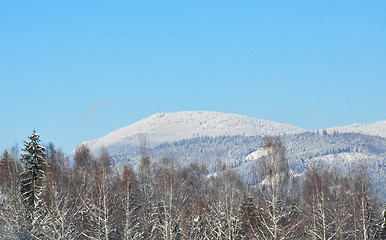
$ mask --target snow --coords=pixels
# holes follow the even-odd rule
[[[247,156],[246,157],[245,159],[248,160],[256,160],[260,158],[268,155],[268,154],[267,150],[263,149],[264,148],[259,148],[259,149],[253,152]]]
[[[341,133],[358,133],[386,138],[386,121],[381,121],[369,124],[357,123],[347,126],[330,128],[326,130],[328,133],[332,133],[335,131]]]
[[[169,143],[181,140],[204,136],[209,136],[213,137],[220,136],[234,136],[238,135],[251,136],[277,135],[301,133],[305,130],[293,126],[244,116],[233,114],[215,112],[197,111],[184,111],[186,112],[166,113],[155,114],[149,117],[123,128],[117,130],[101,138],[87,142],[84,142],[92,151],[118,143],[134,145],[139,145],[139,140],[141,136],[146,137],[147,141],[150,145],[155,145],[163,143]]]
[[[341,163],[352,163],[365,162],[367,161],[368,162],[369,160],[374,158],[373,156],[361,153],[362,152],[351,152],[347,153],[330,154],[323,156],[314,158],[314,160],[318,161],[322,161],[328,163],[340,162]]]
[[[176,142],[182,140],[206,136],[214,137],[223,136],[264,136],[269,135],[274,136],[306,132],[306,130],[293,126],[255,118],[240,115],[216,112],[200,111],[183,111],[185,112],[165,113],[159,113],[112,132],[104,137],[82,143],[86,145],[93,151],[98,151],[103,148],[107,148],[115,144],[122,146],[139,146],[141,136],[145,137],[150,148],[159,144]],[[377,136],[386,138],[386,121],[382,121],[371,124],[355,124],[348,126],[331,128],[327,129],[328,134],[336,131],[342,133],[347,133],[351,132]],[[263,153],[261,149],[250,155],[249,158],[254,159],[258,158]]]

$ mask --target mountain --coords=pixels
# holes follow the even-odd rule
[[[215,159],[221,158],[228,162],[242,159],[256,150],[258,146],[262,145],[262,137],[267,135],[274,136],[283,136],[288,150],[288,155],[297,160],[301,155],[310,158],[328,159],[332,157],[323,158],[322,156],[333,153],[348,152],[348,148],[356,151],[371,148],[375,149],[386,148],[385,144],[373,148],[373,142],[383,142],[386,138],[386,120],[370,124],[355,124],[347,126],[331,128],[325,130],[309,131],[293,126],[240,115],[216,112],[198,111],[185,111],[173,113],[158,113],[128,126],[114,131],[103,137],[82,143],[90,148],[93,153],[98,153],[105,148],[111,155],[115,162],[131,161],[135,164],[139,158],[139,151],[140,139],[146,138],[147,146],[153,157],[159,159],[165,156],[172,156],[184,162],[188,162],[192,160],[205,159],[207,163],[211,163]],[[247,159],[252,160],[253,153]],[[368,146],[371,141],[372,146]]]
[[[90,148],[93,153],[98,154],[103,148],[108,151],[117,167],[124,163],[128,162],[136,166],[140,158],[140,139],[145,137],[147,142],[147,152],[153,161],[157,162],[165,157],[171,157],[183,165],[195,161],[206,163],[209,169],[214,168],[218,161],[238,170],[247,179],[251,176],[250,172],[260,157],[266,154],[262,148],[264,135],[281,136],[286,148],[290,166],[293,172],[301,174],[313,161],[323,161],[327,166],[346,172],[351,172],[359,162],[368,166],[373,179],[377,182],[378,190],[386,200],[386,121],[369,124],[357,124],[323,130],[309,131],[289,125],[233,114],[199,111],[201,112],[181,112],[156,114],[123,128],[117,130],[101,138],[82,143]]]
[[[336,132],[343,133],[358,133],[386,138],[386,121],[380,121],[378,122],[369,124],[365,124],[357,123],[347,126],[340,127],[336,127],[327,129],[327,132],[330,133]]]
[[[170,143],[182,140],[195,138],[202,136],[216,137],[221,136],[254,136],[277,135],[292,134],[304,132],[302,129],[289,125],[239,115],[215,112],[196,111],[184,111],[186,112],[166,113],[155,114],[151,116],[126,127],[117,130],[101,138],[83,143],[82,144],[86,145],[93,151],[97,151],[102,148],[108,148],[116,144],[123,145],[139,146],[139,137],[146,137],[148,143],[152,146],[164,143]]]

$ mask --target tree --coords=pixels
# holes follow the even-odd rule
[[[153,208],[154,211],[153,214],[155,217],[153,228],[154,229],[152,238],[155,234],[159,238],[167,240],[177,239],[179,233],[178,228],[179,223],[178,219],[177,202],[177,184],[176,180],[177,166],[173,159],[168,158],[164,158],[159,166],[156,167],[155,172],[155,176],[154,201],[155,205]]]
[[[77,232],[83,236],[83,237],[88,236],[93,232],[92,214],[91,214],[82,200],[82,198],[88,196],[91,190],[93,182],[92,170],[91,168],[94,163],[94,158],[92,154],[90,149],[84,145],[80,145],[75,151],[74,158],[74,165],[72,177],[70,184],[71,195],[74,199],[72,203],[74,207],[78,208],[74,216],[74,223],[77,228]]]
[[[79,208],[79,204],[74,204],[76,198],[71,193],[71,171],[68,165],[68,160],[64,155],[62,151],[55,148],[54,144],[49,143],[47,147],[47,162],[49,165],[46,170],[46,182],[44,198],[47,218],[49,219],[48,224],[45,225],[44,237],[49,239],[66,240],[76,239],[79,234],[77,226],[75,225],[74,216]]]
[[[121,223],[119,229],[121,233],[120,239],[128,240],[131,239],[140,239],[141,235],[140,230],[140,221],[138,212],[139,208],[138,197],[139,190],[138,184],[135,173],[132,166],[124,165],[122,175],[117,185],[118,196],[120,200],[120,209],[124,210],[119,213],[121,218],[119,219]]]
[[[380,229],[381,233],[380,234],[381,238],[386,239],[386,203],[384,206],[384,210],[382,214],[383,222],[381,226],[381,231]]]
[[[85,175],[86,172],[89,171],[92,165],[94,159],[93,158],[90,148],[89,148],[85,145],[80,145],[75,151],[74,158],[74,162],[75,164],[74,169],[76,174],[79,175],[78,177],[86,177],[84,176],[80,176],[81,175]]]
[[[22,238],[24,234],[23,232],[24,216],[24,209],[21,198],[20,193],[20,183],[19,176],[22,170],[20,165],[17,159],[17,153],[13,154],[9,154],[7,150],[5,150],[0,160],[0,236],[7,239]]]
[[[256,205],[255,200],[252,196],[248,195],[249,193],[245,192],[243,196],[241,206],[239,211],[241,222],[241,227],[243,231],[243,233],[246,239],[253,239],[253,236],[258,236],[259,234],[257,231],[263,226],[259,226],[260,222],[258,220],[258,216],[257,214],[259,210],[258,209]]]
[[[335,187],[332,182],[334,177],[323,165],[315,165],[306,171],[303,187],[304,210],[306,218],[306,223],[309,224],[305,228],[310,239],[318,240],[317,239],[323,240],[332,239],[339,233],[335,225],[337,222],[335,218],[336,214],[334,214],[333,209],[334,204],[333,199],[334,196],[332,191]]]
[[[21,167],[18,161],[6,150],[5,150],[0,160],[0,186],[3,190],[4,191],[9,190],[13,187],[17,185],[18,175],[19,175],[21,171]]]
[[[375,213],[376,205],[371,197],[371,186],[369,177],[368,170],[365,166],[359,165],[355,170],[353,178],[353,194],[353,206],[355,210],[353,215],[354,219],[354,235],[355,239],[359,239],[368,240],[377,239],[379,232],[377,224],[377,218]]]
[[[113,190],[113,186],[116,185],[112,176],[111,159],[106,150],[103,150],[93,167],[93,182],[86,196],[79,196],[90,214],[91,214],[92,224],[92,232],[87,237],[91,239],[113,239],[113,233],[116,232],[117,222],[114,216],[117,216],[118,209],[114,206],[118,206],[118,198]]]
[[[141,154],[138,172],[139,187],[142,194],[141,198],[140,215],[141,220],[142,218],[141,225],[141,229],[142,235],[139,239],[150,239],[154,230],[153,227],[154,220],[152,212],[154,208],[153,209],[153,204],[152,199],[154,192],[154,185],[152,171],[153,169],[151,159],[147,152],[147,142],[145,137],[140,138],[140,154]]]
[[[178,239],[205,239],[205,209],[207,201],[203,199],[206,192],[209,192],[209,188],[207,182],[207,170],[205,166],[197,163],[192,163],[188,166],[185,166],[178,172],[176,182],[178,183],[176,192],[177,206],[180,234]]]
[[[260,206],[259,216],[260,224],[257,225],[257,238],[270,239],[276,240],[279,239],[293,239],[291,235],[299,224],[299,222],[293,222],[291,215],[291,207],[286,202],[289,183],[289,171],[288,160],[286,156],[286,149],[279,137],[264,137],[264,143],[263,147],[266,153],[266,155],[262,157],[258,163],[259,165],[257,176],[258,177],[257,182],[259,189],[258,206]]]
[[[210,239],[230,239],[228,240],[244,239],[242,228],[242,216],[241,211],[242,203],[241,199],[243,195],[243,189],[244,187],[239,175],[230,169],[225,169],[224,171],[215,173],[217,174],[211,177],[208,183],[211,186],[209,195],[208,208],[207,223],[209,227],[208,232]]]
[[[46,213],[49,220],[44,233],[44,237],[51,239],[64,240],[64,239],[68,240],[75,239],[79,235],[78,228],[75,224],[73,217],[79,208],[80,207],[73,204],[75,200],[71,195],[69,188],[69,185],[64,185],[60,182],[58,183],[51,181],[47,185],[47,189],[49,196],[49,202],[46,206]]]
[[[34,237],[39,237],[42,227],[41,223],[43,219],[43,203],[41,197],[44,190],[45,169],[47,165],[46,162],[46,149],[40,145],[40,136],[34,131],[29,137],[29,141],[25,141],[24,148],[22,149],[25,153],[21,155],[21,160],[24,164],[24,171],[21,175],[21,190],[23,202],[27,211],[27,231]]]

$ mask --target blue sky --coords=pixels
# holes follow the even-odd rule
[[[40,134],[43,142],[51,142],[68,153],[82,142],[103,136],[114,130],[131,124],[155,113],[191,110],[203,110],[233,113],[294,125],[306,129],[318,129],[351,124],[357,122],[369,123],[386,119],[386,1],[381,1],[14,1],[0,1],[0,132],[0,150],[22,143],[35,128]]]

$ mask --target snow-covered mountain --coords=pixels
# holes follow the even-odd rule
[[[156,114],[123,128],[117,130],[105,136],[98,139],[82,143],[86,145],[93,151],[97,151],[102,148],[107,148],[115,144],[137,146],[139,145],[139,138],[142,136],[146,137],[148,143],[152,146],[164,143],[168,143],[205,136],[213,137],[222,136],[254,136],[277,135],[294,134],[304,132],[304,130],[293,126],[244,116],[233,114],[215,112],[197,111],[184,111],[186,112],[166,113]]]
[[[357,123],[347,126],[339,127],[335,127],[327,129],[327,132],[330,133],[336,132],[343,133],[359,133],[367,135],[377,136],[381,137],[386,138],[386,121],[379,121],[379,122],[368,124]]]
[[[216,112],[198,111],[183,111],[185,112],[167,113],[158,113],[135,123],[112,132],[104,137],[82,143],[88,146],[92,151],[97,152],[103,148],[110,149],[114,146],[130,146],[135,147],[139,146],[140,137],[145,137],[149,146],[152,147],[162,144],[175,142],[199,137],[240,136],[262,136],[269,135],[273,136],[297,134],[302,133],[307,131],[297,127],[265,120],[240,115]],[[354,124],[347,126],[326,129],[328,134],[337,133],[357,133],[386,138],[386,121],[381,121],[370,124]]]
[[[193,161],[204,162],[208,167],[215,166],[216,162],[219,160],[231,167],[237,168],[244,176],[248,176],[248,172],[252,169],[257,160],[267,154],[262,148],[264,135],[281,136],[287,151],[290,167],[295,172],[301,173],[313,161],[321,161],[335,168],[345,171],[350,171],[356,163],[365,163],[370,169],[373,179],[377,179],[380,191],[386,198],[386,136],[386,121],[378,122],[371,124],[354,124],[349,126],[332,128],[325,130],[309,131],[289,125],[233,114],[199,111],[201,112],[181,112],[156,114],[123,128],[117,130],[101,138],[82,143],[87,146],[96,155],[104,148],[109,152],[114,162],[118,168],[123,163],[129,162],[135,166],[139,163],[140,155],[139,146],[141,137],[145,137],[148,145],[148,154],[155,163],[165,157],[172,157],[182,164],[188,164]]]

